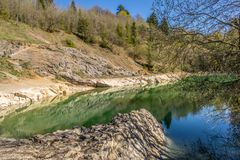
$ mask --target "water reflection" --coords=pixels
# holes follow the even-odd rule
[[[238,102],[234,100],[238,99],[236,92],[230,90],[224,91],[219,91],[219,89],[193,90],[187,90],[183,88],[176,87],[171,85],[162,87],[148,88],[143,88],[127,89],[115,91],[107,90],[103,90],[78,94],[72,96],[65,100],[58,103],[40,107],[30,111],[17,113],[9,116],[0,123],[0,132],[1,136],[8,137],[22,138],[31,136],[35,134],[42,134],[55,131],[61,129],[71,128],[77,126],[84,126],[88,127],[92,125],[107,123],[118,113],[125,113],[137,109],[144,108],[151,112],[159,122],[162,122],[166,130],[166,134],[173,142],[177,147],[181,146],[186,150],[191,150],[188,156],[201,154],[200,158],[208,156],[207,151],[210,151],[208,142],[210,137],[214,137],[213,133],[232,140],[237,147],[240,146],[239,141],[240,138],[239,133],[239,112],[235,112],[235,108],[239,109]],[[223,144],[215,139],[210,139],[219,149]],[[220,155],[218,152],[210,152],[211,154]],[[187,155],[182,156],[186,158]],[[198,154],[195,153],[197,150]],[[190,144],[190,149],[188,147]]]
[[[167,129],[170,129],[172,118],[172,112],[168,112],[164,118],[163,121]]]

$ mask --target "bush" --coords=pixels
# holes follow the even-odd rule
[[[67,40],[65,42],[67,47],[76,48],[76,47],[73,41],[69,39],[65,39]]]
[[[107,42],[105,41],[101,41],[99,46],[102,48],[110,49],[110,48]]]

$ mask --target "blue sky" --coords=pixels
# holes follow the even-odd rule
[[[128,9],[132,16],[137,16],[135,15],[140,14],[143,18],[147,18],[150,14],[153,1],[154,0],[75,0],[76,4],[81,7],[87,9],[88,9],[96,5],[101,7],[102,8],[107,9],[115,13],[116,11],[117,6],[120,4],[124,5],[126,9]],[[61,7],[64,8],[70,4],[71,0],[55,0],[55,3]]]

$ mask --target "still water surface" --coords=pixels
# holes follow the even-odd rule
[[[42,134],[64,129],[72,128],[76,126],[82,126],[89,127],[93,125],[100,124],[109,123],[114,116],[118,113],[125,113],[142,108],[144,108],[151,112],[158,121],[163,124],[167,138],[168,136],[170,150],[173,156],[177,159],[209,159],[213,159],[217,157],[221,159],[240,159],[239,136],[239,121],[233,120],[235,114],[232,111],[234,107],[226,99],[231,99],[231,95],[219,96],[212,96],[211,93],[205,95],[202,91],[187,91],[175,88],[170,86],[136,88],[117,90],[97,90],[74,95],[65,100],[38,107],[29,111],[22,111],[13,114],[5,118],[0,124],[0,136],[5,137],[23,138],[30,137],[36,134]]]

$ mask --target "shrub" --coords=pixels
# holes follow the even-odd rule
[[[66,39],[65,42],[67,47],[75,48],[76,47],[73,41],[69,39]]]

